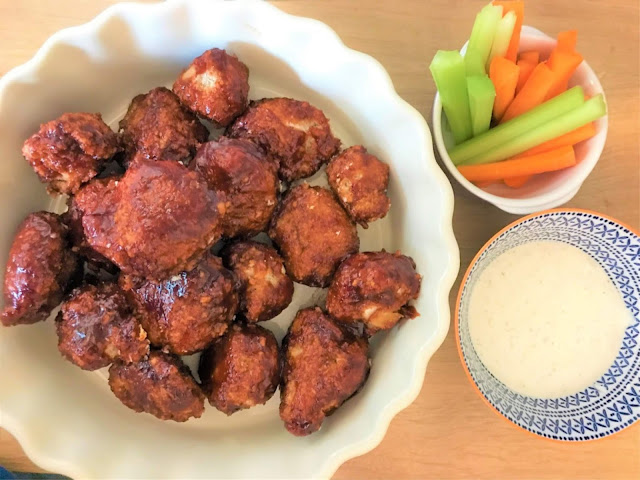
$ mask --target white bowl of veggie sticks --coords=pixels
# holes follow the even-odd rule
[[[608,126],[603,90],[598,78],[586,61],[582,61],[570,78],[567,89],[564,93],[517,117],[469,140],[456,143],[450,124],[444,112],[440,92],[435,95],[432,123],[435,142],[440,158],[452,176],[471,193],[505,211],[514,214],[526,214],[560,206],[573,198],[598,161],[605,143]],[[525,147],[517,144],[524,140],[527,151],[533,152],[536,144],[536,136],[544,142],[567,133],[567,129],[577,129],[585,115],[596,118],[587,124],[593,129],[590,138],[573,145],[574,163],[570,167],[531,176],[525,185],[514,188],[502,182],[471,182],[457,167],[478,161],[501,161],[520,154]],[[530,26],[522,26],[518,52],[538,52],[541,61],[547,59],[557,44],[556,40]],[[467,49],[468,41],[460,52],[464,55]],[[555,135],[554,129],[561,134]]]

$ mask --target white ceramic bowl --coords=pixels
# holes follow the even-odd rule
[[[330,28],[314,20],[290,16],[265,3],[194,1],[179,0],[149,5],[118,4],[87,24],[62,31],[50,38],[32,60],[8,73],[0,82],[0,219],[0,256],[5,260],[15,227],[27,213],[44,208],[62,211],[63,201],[52,201],[20,153],[21,143],[43,123],[67,111],[98,111],[114,127],[133,96],[159,85],[170,85],[182,68],[203,51],[212,47],[227,48],[250,67],[251,98],[285,95],[309,101],[323,109],[345,146],[360,142],[391,165],[390,215],[361,232],[362,250],[399,249],[414,258],[424,281],[416,307],[422,315],[372,342],[373,369],[365,388],[326,421],[321,431],[303,439],[287,434],[278,416],[278,394],[267,404],[227,417],[209,406],[202,418],[179,424],[128,411],[109,391],[104,371],[87,373],[64,361],[58,352],[52,320],[32,326],[0,328],[0,423],[17,437],[27,454],[41,467],[77,478],[308,478],[329,477],[343,461],[370,450],[380,442],[393,416],[412,402],[421,389],[427,362],[444,339],[449,325],[448,293],[459,268],[458,252],[452,230],[453,195],[451,188],[435,161],[428,127],[422,116],[397,95],[385,70],[373,58],[346,48]],[[298,307],[322,302],[323,291],[296,285],[293,305],[267,325],[281,338]]]
[[[470,380],[484,401],[503,417],[527,431],[549,439],[572,442],[599,439],[618,432],[640,420],[640,268],[640,235],[618,221],[598,213],[579,209],[555,209],[524,217],[507,226],[486,243],[471,263],[461,283],[455,315],[455,325],[458,347],[463,366]],[[572,395],[553,399],[532,398],[515,393],[494,377],[484,365],[475,350],[469,333],[468,318],[469,301],[475,283],[484,269],[501,254],[517,245],[540,240],[563,242],[578,248],[590,256],[604,269],[623,299],[633,319],[626,331],[618,354],[608,371],[593,385]]]
[[[561,171],[536,175],[521,188],[513,189],[500,182],[481,188],[466,180],[459,172],[449,157],[447,149],[454,145],[451,133],[445,120],[439,95],[435,95],[432,122],[435,143],[442,162],[454,178],[471,193],[505,211],[514,214],[526,214],[560,206],[573,198],[600,158],[605,143],[608,126],[608,115],[598,119],[595,123],[597,133],[594,137],[579,144],[575,149],[577,165]],[[542,59],[547,58],[556,43],[555,39],[530,26],[523,26],[519,51],[539,51]],[[571,79],[569,86],[581,85],[587,95],[591,96],[604,92],[597,76],[584,60]],[[466,43],[462,51],[466,50]]]

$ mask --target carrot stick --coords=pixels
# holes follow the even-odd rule
[[[527,157],[566,146],[571,146],[595,136],[596,130],[594,123],[593,122],[584,125],[566,134],[545,142],[522,153],[514,157],[515,158]]]
[[[513,177],[505,178],[503,181],[506,185],[512,188],[520,188],[526,184],[527,182],[531,177],[531,175],[526,175],[524,176]]]
[[[500,121],[502,123],[507,121],[526,112],[544,102],[545,99],[556,77],[545,63],[541,63],[537,65],[520,91],[515,97],[507,109]]]
[[[520,68],[518,82],[516,86],[516,94],[520,91],[539,62],[539,51],[528,51],[520,53],[518,59],[517,64]]]
[[[463,165],[458,167],[459,172],[468,180],[475,183],[482,182],[496,181],[511,178],[531,175],[559,170],[575,165],[576,161],[574,151],[571,146],[564,147],[523,158],[513,158],[499,162],[475,165]]]
[[[520,69],[519,71],[519,75],[516,87],[516,95],[520,91],[537,65],[539,63],[535,63],[524,60],[518,60],[517,64]]]
[[[494,85],[496,91],[496,95],[493,108],[493,114],[496,119],[500,120],[514,98],[516,87],[519,75],[519,68],[514,62],[507,60],[503,57],[494,57],[490,65],[489,72],[489,76]]]
[[[545,98],[550,99],[566,90],[571,77],[583,59],[581,55],[574,51],[565,51],[558,46],[552,51],[548,61],[548,66],[553,73],[554,80]]]
[[[574,52],[576,47],[577,41],[577,30],[570,30],[569,31],[559,32],[557,39],[557,48],[569,52]]]
[[[540,61],[539,56],[539,52],[537,51],[529,51],[525,52],[521,52],[518,57],[518,61],[522,60],[523,61],[533,63],[537,65]]]
[[[493,0],[492,5],[503,7],[503,16],[509,12],[514,12],[516,16],[516,21],[505,58],[515,63],[516,62],[517,54],[519,47],[521,30],[523,22],[524,10],[524,0]]]

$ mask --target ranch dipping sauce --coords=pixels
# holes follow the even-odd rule
[[[468,317],[471,340],[479,357],[488,370],[511,390],[526,396],[542,398],[556,398],[574,394],[594,384],[611,366],[621,346],[625,330],[632,323],[632,315],[626,308],[621,296],[605,272],[594,259],[574,246],[554,241],[534,241],[510,249],[493,260],[478,277],[471,293]]]

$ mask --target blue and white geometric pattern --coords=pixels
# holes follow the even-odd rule
[[[466,366],[481,393],[500,414],[524,429],[547,438],[568,441],[580,441],[601,438],[624,429],[640,418],[640,237],[626,228],[612,221],[587,212],[575,211],[552,211],[528,219],[505,231],[489,245],[475,263],[463,288],[458,317],[458,332],[461,348]],[[477,356],[470,338],[467,317],[470,292],[481,271],[495,258],[505,251],[523,243],[540,240],[553,240],[567,243],[579,248],[597,261],[604,269],[622,296],[627,307],[633,316],[633,323],[627,328],[619,354],[609,369],[594,385],[574,395],[553,399],[541,399],[522,396],[511,391],[488,371]]]

